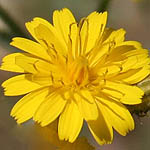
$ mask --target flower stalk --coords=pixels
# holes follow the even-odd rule
[[[6,37],[5,35],[4,38],[8,40],[9,39],[8,37],[9,35],[11,39],[11,35],[20,36],[26,37],[26,35],[22,30],[15,22],[13,18],[8,14],[4,8],[3,9],[1,5],[0,7],[0,18],[7,24],[11,31],[10,33],[5,33]],[[3,37],[3,34],[5,32],[0,32],[0,36]]]
[[[98,9],[98,12],[102,12],[106,11],[109,6],[109,5],[111,1],[112,0],[102,0],[102,3],[101,1],[100,5]]]
[[[14,35],[10,32],[0,30],[0,40],[6,41],[10,42],[13,36]]]

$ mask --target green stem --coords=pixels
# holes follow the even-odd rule
[[[0,30],[0,40],[5,41],[6,41],[10,42],[13,37],[13,33],[9,32],[3,31]]]
[[[101,1],[100,5],[98,9],[98,12],[103,12],[107,10],[111,0],[102,0],[102,3]]]
[[[15,36],[21,36],[26,37],[26,35],[21,29],[18,25],[19,24],[15,23],[14,19],[4,10],[6,9],[3,9],[0,5],[0,17],[8,26],[11,30]]]

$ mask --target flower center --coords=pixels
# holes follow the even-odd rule
[[[70,81],[72,85],[73,84],[80,86],[84,86],[88,81],[89,74],[88,65],[88,60],[86,58],[82,57],[79,57],[73,61],[68,67],[68,74],[67,76],[69,80],[69,83]]]

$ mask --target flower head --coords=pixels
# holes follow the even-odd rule
[[[58,129],[58,135],[61,140],[65,139],[74,142],[78,135],[82,127],[84,119],[86,121],[91,132],[98,143],[101,144],[111,143],[113,138],[113,128],[122,135],[125,136],[127,132],[134,129],[134,121],[128,110],[123,104],[133,105],[141,103],[141,99],[144,93],[141,89],[135,86],[134,84],[144,79],[150,72],[150,59],[148,56],[148,50],[142,48],[140,43],[133,41],[124,41],[125,31],[124,29],[115,30],[110,28],[106,28],[107,12],[101,13],[93,12],[88,17],[81,19],[80,23],[78,24],[72,14],[67,8],[53,13],[53,25],[41,18],[34,18],[33,21],[26,23],[27,29],[37,42],[18,37],[13,39],[11,45],[23,50],[25,52],[11,54],[3,58],[3,63],[0,69],[21,73],[23,74],[10,78],[1,85],[5,88],[5,95],[12,96],[27,94],[20,100],[16,103],[11,112],[11,116],[15,117],[15,118],[19,124],[24,122],[32,118],[42,126],[46,126],[58,118],[59,118]]]

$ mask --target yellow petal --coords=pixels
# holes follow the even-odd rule
[[[16,72],[20,73],[24,73],[24,69],[23,69],[17,65],[16,64],[15,60],[17,56],[21,56],[23,54],[19,53],[12,53],[14,54],[10,54],[6,56],[2,59],[2,63],[0,67],[0,69],[8,71]]]
[[[41,123],[41,126],[45,126],[49,124],[57,118],[63,110],[66,104],[66,100],[65,100],[59,95],[54,94],[56,93],[52,93],[51,95],[47,97],[45,101],[41,104],[34,116],[33,119],[38,122]]]
[[[39,17],[35,17],[33,20],[33,22],[36,22],[38,24],[35,28],[40,24],[42,24],[46,26],[46,27],[50,29],[53,28],[51,23],[44,19]]]
[[[58,74],[53,73],[49,72],[49,74],[42,74],[42,72],[38,73],[40,74],[33,74],[29,76],[31,77],[28,77],[29,80],[42,86],[52,86],[53,84],[62,85],[61,78],[62,77]]]
[[[108,122],[107,118],[108,117],[103,114],[103,109],[101,105],[101,104],[98,103],[99,110],[99,114],[97,120],[92,121],[88,121],[88,125],[91,132],[97,142],[101,145],[106,144],[110,144],[112,142],[113,138],[113,132],[111,124]]]
[[[119,74],[113,78],[115,79],[113,80],[122,81],[130,84],[134,84],[137,83],[141,81],[145,78],[150,74],[150,69],[149,69],[150,67],[147,65],[142,68],[131,70],[128,71],[124,73],[120,74]]]
[[[46,61],[41,60],[37,59],[39,60],[36,60],[36,64],[35,62],[34,65],[37,69],[37,72],[41,75],[45,75],[50,76],[51,73],[59,73],[58,67],[54,64],[50,63]]]
[[[133,49],[129,51],[127,51],[122,55],[125,55],[127,57],[136,56],[134,55],[139,56],[143,56],[148,57],[148,53],[149,53],[147,49],[139,48],[141,49]]]
[[[91,67],[95,66],[95,65],[100,63],[100,65],[105,63],[102,62],[104,56],[107,55],[109,48],[109,44],[104,44],[106,45],[100,45],[96,47],[91,51],[89,59],[89,64]],[[105,62],[105,59],[104,60]]]
[[[74,17],[70,11],[70,10],[65,8],[59,11],[58,10],[54,11],[53,16],[53,22],[54,26],[60,34],[62,38],[65,42],[67,45],[68,41],[68,36],[70,33],[69,34],[71,26],[71,25],[75,23],[76,25],[76,21]]]
[[[25,96],[15,104],[15,105],[11,111],[11,116],[15,117],[15,120],[16,118],[18,124],[22,123],[32,118],[35,112],[39,106],[45,99],[45,97],[48,93],[48,88],[43,88],[45,89],[41,89],[37,91],[32,92],[29,94]]]
[[[128,71],[128,70],[132,69],[136,69],[146,66],[144,65],[148,65],[150,62],[150,58],[148,58],[148,55],[143,54],[139,55],[136,55],[128,57],[127,60],[126,59],[122,65],[122,72]]]
[[[104,43],[111,42],[115,42],[116,45],[118,45],[123,42],[125,37],[124,38],[126,31],[125,30],[121,28],[122,29],[112,31],[108,38],[104,41]]]
[[[69,56],[69,51],[71,48],[73,58],[75,58],[79,56],[79,53],[80,51],[78,47],[79,45],[78,46],[79,37],[78,32],[78,28],[77,24],[74,23],[70,25],[70,30],[68,42],[68,54]]]
[[[36,83],[42,86],[49,86],[53,85],[54,80],[49,76],[42,76],[36,75],[31,75],[29,78],[32,82]]]
[[[47,45],[47,49],[49,49],[49,54],[51,50],[52,51],[57,51],[59,54],[64,55],[66,56],[67,50],[67,46],[59,36],[59,35],[56,29],[52,26],[50,27],[52,28],[48,28],[46,25],[40,24],[35,28],[35,33],[37,38],[42,41]]]
[[[107,19],[107,12],[101,13],[94,12],[92,13],[86,18],[85,19],[83,23],[83,25],[81,25],[81,34],[80,32],[81,38],[81,50],[86,52],[87,53],[93,48],[96,43],[98,39],[100,39],[102,35],[106,25]],[[82,24],[81,22],[80,24]],[[82,53],[84,53],[83,51]]]
[[[128,45],[133,46],[137,49],[141,49],[142,48],[142,44],[140,42],[134,41],[125,41],[121,43],[120,42],[119,46],[122,45]]]
[[[107,56],[107,61],[109,61],[113,63],[118,62],[122,62],[128,58],[125,54],[126,53],[131,51],[135,49],[135,47],[130,45],[120,45],[122,46],[117,46],[113,49],[112,50],[109,54],[108,58]]]
[[[111,29],[107,29],[106,31],[105,29],[104,35],[104,39],[102,39],[103,43],[99,44],[99,42],[96,47],[95,45],[95,48],[91,51],[89,59],[89,62],[91,66],[98,63],[98,61],[103,65],[102,59],[105,54],[107,58],[106,62],[104,58],[104,61],[105,63],[110,61],[119,61],[117,60],[124,61],[122,60],[126,58],[121,55],[120,57],[120,53],[124,53],[124,51],[131,50],[131,47],[133,50],[133,46],[118,46],[118,44],[122,43],[124,40],[125,30],[121,29],[117,30],[116,31]],[[118,57],[115,56],[117,55]]]
[[[102,41],[99,41],[95,47],[94,48],[89,55],[90,55],[89,60],[89,62],[91,66],[97,63],[99,62],[97,61],[101,61],[103,56],[108,55],[107,57],[107,61],[113,61],[112,58],[113,56],[113,58],[118,60],[118,58],[119,57],[120,60],[120,56],[114,48],[118,46],[118,44],[122,43],[124,40],[125,30],[121,29],[117,30],[113,30],[109,29],[107,30],[105,30],[104,35],[104,39],[101,39]],[[123,47],[124,50],[126,50],[124,46],[121,46],[118,48],[122,47],[121,48]],[[134,47],[132,46],[127,46],[130,47]],[[104,41],[102,42],[104,43],[99,43],[101,42]],[[115,55],[112,54],[115,53]],[[116,56],[116,55],[119,56],[117,57]],[[109,55],[107,54],[110,53]],[[121,59],[122,61],[122,58]]]
[[[40,44],[40,40],[38,40],[35,34],[35,28],[41,23],[37,21],[32,21],[30,22],[25,23],[25,25],[27,29],[34,39],[36,39],[36,42],[37,40]],[[42,43],[41,42],[41,44],[42,44]],[[43,46],[44,46],[44,45],[43,44]]]
[[[133,105],[131,104],[137,104],[141,103],[142,100],[141,99],[144,94],[144,92],[139,88],[135,86],[130,86],[125,84],[117,83],[108,81],[107,80],[106,85],[105,87],[111,90],[117,91],[118,92],[123,95],[121,99],[120,100],[121,103]]]
[[[85,93],[83,90],[81,95],[81,93],[79,94],[74,94],[74,96],[80,111],[84,119],[88,121],[89,120],[96,120],[98,116],[98,110],[94,99],[92,95],[86,90],[85,89]],[[84,97],[87,95],[88,95],[88,97]]]
[[[2,85],[3,86],[5,91],[5,95],[9,96],[13,96],[22,95],[38,89],[42,87],[42,86],[29,80],[28,81],[28,76],[31,76],[29,75],[20,75],[13,77],[3,82]]]
[[[118,76],[118,74],[121,70],[120,67],[119,67],[116,65],[109,65],[111,66],[107,66],[99,68],[95,68],[98,74],[98,75],[103,76],[105,75],[103,74],[107,74],[105,76],[105,78],[110,78],[111,76],[115,77],[113,76],[117,74]]]
[[[9,44],[15,47],[19,48],[19,49],[34,55],[38,57],[43,59],[50,60],[50,57],[47,52],[46,49],[39,44],[35,42],[24,38],[17,37],[12,39],[14,40]]]
[[[19,56],[16,56],[15,61],[16,65],[17,65],[23,69],[25,69],[23,70],[27,73],[31,73],[35,74],[39,72],[38,71],[36,67],[35,68],[35,64],[40,60],[38,59],[26,54],[23,54]]]
[[[54,26],[60,34],[61,38],[68,46],[68,55],[70,55],[71,50],[72,52],[72,54],[74,58],[78,55],[78,29],[76,21],[74,17],[70,11],[68,9],[64,8],[63,10],[59,11],[58,10],[54,11],[53,16],[53,20]]]
[[[136,47],[140,47],[135,44],[135,45],[126,44],[128,45],[122,44],[117,46],[110,52],[110,53],[108,57],[107,56],[107,61],[108,61],[114,64],[117,63],[117,65],[120,61],[121,62],[120,65],[122,65],[122,72],[128,71],[130,69],[136,69],[144,66],[144,65],[149,63],[150,61],[148,57],[148,50],[140,48],[141,49],[136,49]],[[127,43],[125,42],[124,42],[122,43]],[[117,54],[117,58],[116,56]]]
[[[21,54],[15,57],[15,61],[16,65],[17,65],[23,69],[26,71],[24,72],[28,72],[34,74],[40,74],[41,76],[45,75],[43,76],[50,76],[53,71],[53,73],[58,72],[58,70],[55,65],[52,64],[48,62],[37,58],[32,56],[33,55],[27,54]]]
[[[105,95],[102,96],[107,96],[108,97],[116,100],[117,101],[118,101],[124,96],[123,93],[120,92],[116,90],[114,90],[110,88],[105,88],[100,91]],[[99,96],[100,96],[100,95],[99,94]]]
[[[52,25],[46,20],[42,18],[38,17],[36,17],[32,20],[34,21],[28,22],[25,24],[27,29],[34,38],[35,39],[43,46],[46,48],[47,48],[47,47],[44,42],[37,38],[39,37],[36,36],[35,29],[35,28],[39,26],[39,24],[42,24],[48,27],[49,28],[51,28]]]
[[[99,97],[99,102],[97,102],[102,110],[103,115],[108,119],[108,121],[118,133],[124,136],[130,131],[134,129],[134,123],[133,119],[131,115],[125,106],[120,103],[116,102],[116,101],[104,99],[103,97]]]
[[[134,68],[135,64],[136,66],[137,61],[137,57],[135,56],[131,57],[128,57],[126,61],[122,64],[122,72],[125,72],[133,68]]]
[[[137,69],[145,66],[150,64],[150,56],[149,58],[148,54],[140,54],[142,55],[133,56],[131,57],[136,57],[136,61],[135,65],[130,68],[132,69]]]
[[[111,28],[107,28],[107,26],[104,30],[104,32],[102,38],[102,42],[104,42],[110,35],[114,30],[115,32],[115,30]]]
[[[83,122],[83,118],[79,110],[77,105],[76,104],[73,100],[70,100],[66,105],[66,106],[64,110],[60,116],[59,118],[58,131],[59,138],[62,140],[69,140],[70,143],[74,142],[78,135],[82,127]]]

